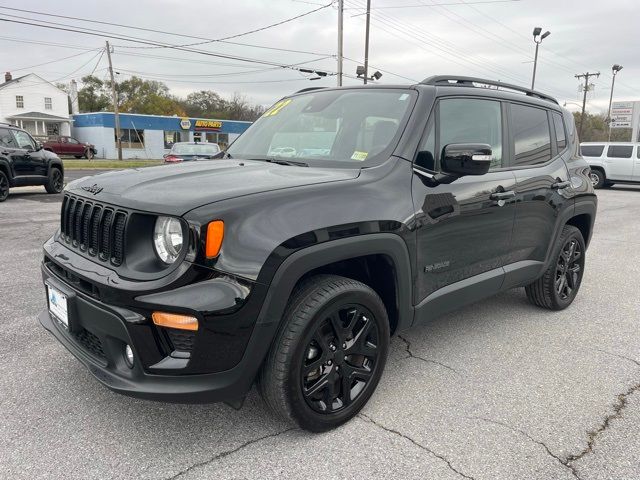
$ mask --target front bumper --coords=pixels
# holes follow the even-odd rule
[[[67,296],[70,328],[66,328],[46,310],[39,315],[39,320],[43,327],[51,333],[103,384],[116,392],[131,396],[153,400],[181,403],[202,403],[222,401],[235,401],[245,396],[251,386],[274,332],[273,325],[254,325],[247,342],[242,345],[242,351],[233,353],[240,359],[232,367],[221,371],[202,369],[203,365],[210,365],[212,357],[229,356],[231,352],[211,352],[206,356],[207,348],[211,344],[211,350],[221,349],[209,340],[216,337],[216,324],[211,315],[200,315],[203,343],[188,355],[180,351],[162,348],[162,340],[158,330],[141,310],[136,311],[102,302],[64,281],[43,262],[42,273],[45,284],[52,286]],[[192,292],[183,293],[181,288],[143,297],[155,301],[167,300],[165,307],[183,295],[183,300],[187,300]],[[125,345],[131,345],[135,358],[133,368],[129,368],[124,357]],[[196,374],[187,373],[194,371],[201,372]],[[226,315],[232,319],[235,315]]]

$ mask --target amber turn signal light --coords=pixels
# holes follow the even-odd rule
[[[153,323],[158,326],[177,329],[194,331],[198,330],[198,321],[196,317],[185,315],[160,312],[153,312],[152,315]]]
[[[209,223],[207,227],[206,246],[206,258],[212,258],[218,256],[221,248],[224,236],[224,222],[220,220],[216,220]]]

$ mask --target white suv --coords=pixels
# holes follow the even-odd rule
[[[615,183],[640,183],[640,143],[625,143],[617,142],[613,143],[603,142],[585,142],[580,144],[581,150],[581,154],[591,167],[591,172],[590,177],[595,188],[599,188],[611,186]]]

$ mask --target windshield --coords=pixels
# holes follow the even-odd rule
[[[241,136],[227,150],[233,157],[249,159],[301,159],[316,166],[343,164],[351,166],[380,162],[390,154],[398,139],[416,95],[416,91],[395,89],[347,89],[341,90],[318,91],[281,100],[271,107]]]
[[[220,149],[218,145],[214,143],[203,143],[199,144],[174,144],[171,150],[171,154],[184,155],[214,155],[220,152]]]

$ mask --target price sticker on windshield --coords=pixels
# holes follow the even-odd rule
[[[351,160],[362,161],[366,160],[367,156],[368,156],[368,152],[356,151],[355,150],[351,157]]]
[[[263,117],[275,116],[276,115],[285,107],[293,101],[291,99],[287,99],[285,100],[279,101],[263,114]]]

